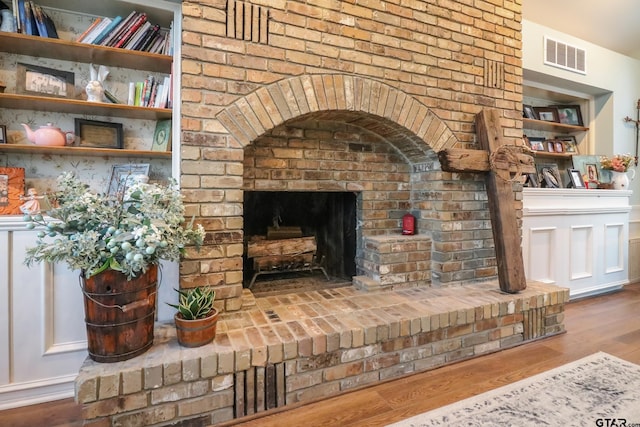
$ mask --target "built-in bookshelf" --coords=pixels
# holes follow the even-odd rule
[[[173,108],[158,108],[126,105],[128,82],[143,81],[150,75],[163,79],[173,72],[179,77],[180,63],[170,55],[76,42],[77,37],[98,17],[127,16],[131,11],[146,12],[149,20],[167,32],[175,21],[177,31],[181,26],[181,3],[171,0],[36,0],[56,26],[58,38],[16,33],[0,32],[0,83],[6,87],[0,95],[0,125],[6,126],[8,139],[0,144],[0,163],[3,168],[24,168],[24,190],[33,186],[41,196],[56,188],[56,179],[62,171],[72,171],[97,192],[105,192],[114,165],[133,164],[150,165],[150,181],[161,181],[179,175],[175,151],[154,151],[154,131],[158,122],[171,121],[173,146],[179,146],[179,103]],[[74,392],[74,380],[86,357],[85,330],[77,320],[82,318],[82,305],[78,303],[79,292],[67,286],[78,274],[53,265],[28,269],[23,263],[25,248],[31,246],[37,237],[37,230],[27,230],[20,215],[2,215],[0,219],[0,251],[5,262],[0,270],[9,273],[0,278],[0,295],[24,294],[46,310],[34,310],[25,324],[20,308],[12,305],[11,298],[0,298],[4,305],[0,319],[0,399],[5,405],[33,403],[71,397]],[[123,124],[125,144],[123,148],[108,148],[80,144],[59,147],[36,145],[30,142],[20,124],[26,122],[33,130],[50,122],[65,132],[75,131],[75,119]],[[19,64],[34,65],[74,75],[74,93],[66,97],[55,97],[18,90]],[[104,87],[125,103],[88,102],[84,88],[88,82],[90,64],[106,66],[111,70]],[[171,265],[162,281],[171,280]],[[48,285],[23,287],[26,282]],[[5,5],[13,7],[14,0],[2,0]],[[30,354],[29,358],[13,358],[18,354]],[[165,282],[159,288],[172,289]],[[173,55],[180,55],[179,45]]]
[[[124,41],[119,47],[82,42],[78,39],[95,21],[120,16],[144,17],[148,21],[162,29],[157,32],[169,37],[174,20],[180,25],[181,13],[180,4],[164,0],[114,0],[107,2],[89,2],[78,0],[37,0],[38,5],[42,7],[57,29],[57,38],[20,33],[0,32],[0,81],[7,87],[0,95],[0,124],[6,127],[8,144],[0,144],[0,157],[8,167],[22,167],[26,169],[26,185],[37,187],[41,193],[54,186],[59,171],[74,169],[91,177],[88,183],[98,189],[108,179],[112,165],[127,163],[151,163],[151,179],[163,180],[177,174],[170,146],[166,144],[166,151],[159,151],[154,139],[156,127],[169,121],[171,140],[177,141],[179,122],[168,100],[174,93],[170,78],[179,65],[174,64],[174,45],[164,38],[165,48],[155,52],[124,48]],[[63,147],[49,147],[32,144],[20,123],[27,123],[33,130],[50,123],[66,132],[76,130],[78,121],[100,123],[122,126],[124,132],[122,148],[89,143],[76,131],[76,143]],[[74,75],[73,94],[64,97],[24,90],[25,82],[18,86],[18,79],[22,78],[18,65],[23,63]],[[116,98],[111,101],[106,97],[100,102],[89,102],[84,91],[89,75],[88,70],[100,66],[108,68],[110,72],[104,86]],[[128,88],[137,82],[141,88],[148,85],[147,104],[128,105]],[[167,87],[164,102],[151,102],[154,86],[159,96],[163,85]],[[95,161],[96,156],[107,161]],[[130,27],[131,36],[136,32]]]

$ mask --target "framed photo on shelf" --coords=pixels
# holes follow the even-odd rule
[[[0,125],[0,144],[4,144],[7,143],[7,132],[6,125]]]
[[[0,167],[0,215],[17,215],[21,214],[20,207],[24,202],[19,198],[24,195],[25,185],[25,168],[5,167]]]
[[[532,150],[535,151],[545,151],[546,149],[544,144],[545,138],[541,137],[528,137],[527,139]]]
[[[525,178],[524,187],[534,188],[538,188],[539,184],[538,177],[536,173],[527,173]]]
[[[547,151],[551,153],[555,153],[555,142],[552,140],[545,140],[546,148],[547,146]]]
[[[171,151],[172,124],[171,119],[167,119],[165,120],[159,120],[156,124],[155,132],[154,133],[151,151]]]
[[[575,136],[571,135],[566,135],[564,136],[556,136],[557,140],[561,141],[564,146],[564,152],[574,154],[579,154],[578,147]]]
[[[113,165],[108,187],[107,192],[108,195],[113,196],[123,193],[126,188],[135,180],[137,176],[142,175],[148,176],[150,167],[150,164],[123,164],[119,165]]]
[[[599,157],[594,155],[573,155],[572,158],[573,167],[579,170],[583,176],[587,175],[588,177],[586,164],[595,165],[599,165]],[[596,170],[597,173],[597,167]]]
[[[553,140],[554,146],[554,151],[557,153],[563,153],[564,151],[564,145],[562,141],[555,139]]]
[[[538,120],[538,117],[534,109],[531,105],[523,105],[523,117],[527,118],[528,119],[533,119]]]
[[[580,106],[576,105],[570,105],[568,106],[556,106],[558,114],[559,123],[583,127],[583,123]]]
[[[570,168],[567,169],[567,170],[572,188],[584,189],[587,188],[582,177],[582,175],[580,171],[576,169]]]
[[[16,93],[23,94],[51,97],[66,98],[74,99],[75,95],[74,73],[29,64],[17,63]]]
[[[562,181],[559,170],[557,164],[553,163],[545,163],[543,164],[538,164],[537,167],[540,182],[540,186],[544,188],[563,188]]]
[[[589,182],[599,182],[600,180],[599,172],[598,171],[598,167],[596,163],[586,163],[585,165],[586,171],[586,175]]]
[[[554,107],[534,107],[534,110],[538,116],[539,120],[553,122],[559,122],[558,114],[558,110]]]
[[[119,123],[104,122],[75,118],[75,133],[79,142],[78,146],[91,147],[110,148],[119,149],[123,148],[123,125]]]

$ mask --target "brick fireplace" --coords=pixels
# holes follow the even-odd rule
[[[522,136],[521,0],[380,1],[204,0],[183,2],[180,180],[189,211],[207,230],[205,245],[198,253],[190,249],[180,268],[180,287],[211,286],[216,290],[218,307],[224,311],[215,343],[198,349],[182,349],[176,344],[172,325],[159,326],[153,349],[138,358],[108,366],[86,362],[77,381],[77,395],[89,424],[204,426],[295,403],[331,396],[366,384],[432,368],[563,332],[563,307],[569,296],[565,289],[534,282],[519,294],[501,294],[495,281],[497,268],[483,174],[442,172],[436,153],[448,148],[476,148],[473,119],[482,108],[499,110],[505,140],[513,143]],[[248,201],[251,193],[282,195],[316,195],[321,198],[351,196],[351,209],[340,208],[353,236],[344,244],[350,267],[333,267],[332,274],[350,275],[354,286],[258,299],[246,287],[246,235],[277,215],[270,202]],[[414,214],[418,234],[404,237],[400,231],[403,214]],[[514,185],[513,209],[520,210],[520,186]],[[312,216],[312,210],[297,215]]]
[[[208,232],[206,244],[201,252],[190,252],[181,269],[181,287],[207,285],[216,287],[220,307],[227,311],[240,310],[244,278],[244,191],[317,192],[351,192],[357,195],[355,274],[364,288],[381,285],[365,252],[367,238],[400,235],[401,218],[408,211],[416,216],[419,234],[431,240],[428,259],[411,271],[412,285],[449,285],[496,277],[496,266],[483,175],[442,172],[436,153],[447,148],[476,148],[473,118],[483,107],[500,110],[506,139],[512,141],[521,136],[521,114],[520,1],[446,2],[425,1],[354,4],[347,2],[252,1],[211,0],[183,3],[181,183],[190,212],[203,222]],[[406,282],[399,277],[387,278],[386,285]],[[513,207],[521,208],[516,191]]]

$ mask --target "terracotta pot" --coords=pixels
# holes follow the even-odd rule
[[[214,309],[209,316],[201,319],[189,320],[183,318],[179,312],[174,315],[177,337],[179,344],[185,347],[197,347],[205,345],[213,341],[215,337],[219,313],[218,309]]]
[[[124,274],[113,270],[107,270],[88,279],[81,276],[83,287],[89,357],[98,362],[116,362],[130,359],[147,351],[153,345],[157,283],[157,265],[149,267],[146,273],[131,280]]]

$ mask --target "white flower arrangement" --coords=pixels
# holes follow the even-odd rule
[[[63,173],[57,180],[59,190],[47,196],[54,207],[47,212],[50,219],[39,214],[25,215],[24,219],[28,222],[27,227],[33,229],[42,225],[45,229],[39,232],[36,246],[28,249],[25,264],[29,266],[40,261],[66,262],[70,269],[80,269],[87,278],[109,269],[120,271],[130,279],[145,272],[150,265],[158,264],[162,260],[179,261],[186,245],[193,244],[198,248],[202,245],[205,234],[202,226],[193,227],[193,219],[184,227],[184,208],[181,195],[173,179],[170,185],[149,184],[139,181],[131,183],[128,187],[116,195],[97,194],[92,192],[71,173]]]

